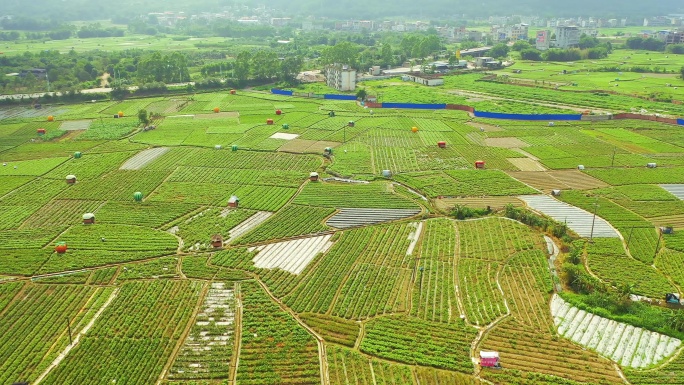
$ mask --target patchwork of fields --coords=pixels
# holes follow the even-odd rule
[[[549,254],[543,232],[503,216],[506,206],[526,207],[564,223],[577,236],[581,265],[597,283],[653,299],[684,291],[684,134],[664,123],[623,121],[557,123],[493,121],[472,118],[460,111],[366,110],[352,102],[292,98],[255,92],[238,92],[48,107],[39,112],[13,107],[0,112],[0,369],[0,382],[135,384],[416,384],[619,384],[684,383],[681,336],[661,334],[608,319],[562,301],[554,292],[559,280],[549,269]],[[153,130],[143,130],[134,117],[142,107],[160,114]],[[479,351],[499,351],[502,369],[480,368]],[[450,211],[488,208],[491,216],[459,222]],[[43,111],[55,115],[57,122],[47,122]],[[475,161],[485,161],[484,169],[475,168]]]

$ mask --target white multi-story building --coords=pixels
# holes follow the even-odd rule
[[[566,49],[567,48],[577,47],[579,45],[581,33],[580,28],[573,26],[571,27],[556,27],[556,38],[555,42],[554,47]]]
[[[356,82],[356,70],[347,65],[334,64],[326,67],[325,70],[326,84],[330,87],[334,88],[340,91],[351,91],[355,90]]]

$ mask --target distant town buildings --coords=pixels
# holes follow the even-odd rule
[[[285,18],[271,18],[270,24],[277,27],[289,25],[292,19],[288,17],[283,17]]]
[[[491,34],[492,40],[497,42],[506,41],[527,40],[529,31],[529,24],[520,23],[518,24],[509,25],[501,26],[494,26],[491,30]]]
[[[671,26],[675,25],[674,19],[664,16],[660,16],[656,17],[650,18],[645,18],[643,24],[644,27],[660,27]]]
[[[681,30],[671,32],[666,36],[666,40],[665,40],[667,45],[672,44],[684,44],[684,29],[679,29]]]
[[[334,64],[326,66],[325,71],[326,84],[330,87],[334,88],[340,91],[354,91],[356,86],[356,70],[347,65],[337,64]]]
[[[487,42],[512,42],[534,38],[536,49],[545,50],[552,48],[570,48],[578,46],[580,37],[585,34],[592,37],[599,37],[601,28],[619,28],[629,26],[639,26],[652,27],[651,31],[644,31],[637,36],[657,38],[669,44],[683,44],[682,32],[675,29],[684,26],[684,14],[672,14],[653,17],[628,19],[624,18],[579,17],[567,18],[549,18],[527,15],[493,16],[476,21],[481,24],[483,22],[491,24],[489,32],[471,30],[464,26],[445,25],[437,26],[425,21],[395,20],[350,20],[336,21],[310,16],[303,18],[289,17],[281,11],[269,8],[265,6],[251,7],[244,5],[232,5],[217,13],[204,12],[194,15],[187,15],[182,12],[156,12],[147,14],[147,18],[155,24],[173,28],[182,20],[228,20],[247,25],[270,25],[276,28],[285,27],[300,28],[304,31],[331,29],[342,31],[394,32],[399,33],[424,32],[434,28],[443,41],[453,43],[466,41]],[[529,37],[529,28],[541,29],[540,33]]]

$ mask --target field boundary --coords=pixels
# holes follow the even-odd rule
[[[553,121],[577,121],[584,120],[588,121],[599,120],[619,120],[626,119],[656,121],[669,124],[678,125],[684,125],[684,118],[668,118],[652,115],[646,115],[630,113],[620,113],[608,115],[599,115],[572,114],[519,114],[479,111],[470,106],[465,105],[445,104],[429,104],[385,102],[380,103],[374,102],[361,102],[362,105],[371,108],[418,109],[439,110],[437,109],[459,110],[468,112],[471,117],[475,117],[504,120],[517,120],[540,121],[546,120]],[[320,95],[313,93],[302,93],[285,90],[275,89],[271,89],[271,93],[284,96],[306,97],[309,98],[345,100],[357,100],[354,95],[340,95],[328,94]]]

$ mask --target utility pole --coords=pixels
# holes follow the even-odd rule
[[[618,148],[614,147],[612,155],[611,166],[612,168],[614,165],[614,161],[616,153],[616,149]]]
[[[70,344],[71,346],[73,343],[72,338],[72,334],[70,326],[70,323],[68,317],[66,317],[66,321],[68,329],[69,338]]]
[[[422,282],[423,268],[421,265],[419,268],[420,275],[419,276],[419,292],[422,291]]]
[[[657,256],[659,248],[660,243],[662,238],[662,230],[659,230],[659,237],[655,248],[654,255],[654,261]]]
[[[590,243],[593,243],[593,234],[595,221],[597,209],[599,206],[597,200],[598,202],[598,198],[597,198],[595,203],[594,204],[594,209],[592,221],[590,236]]]

